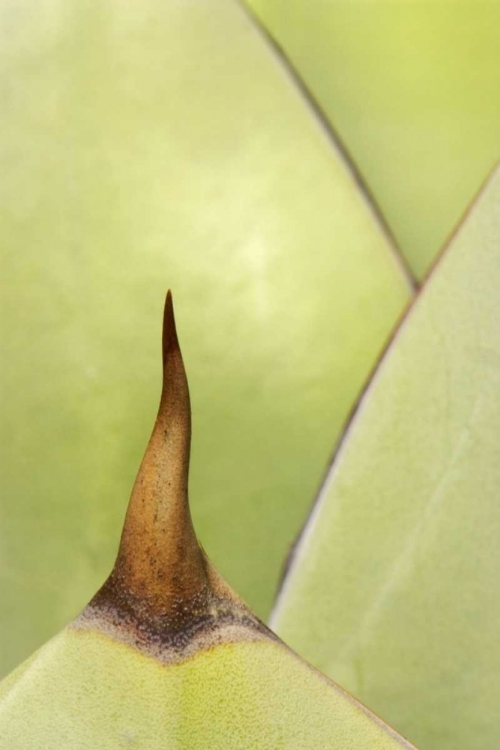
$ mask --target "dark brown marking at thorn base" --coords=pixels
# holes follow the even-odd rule
[[[275,637],[219,575],[200,547],[193,528],[188,501],[188,479],[191,431],[191,414],[188,384],[177,336],[170,290],[165,301],[162,342],[163,360],[163,384],[158,416],[132,491],[116,562],[111,575],[74,624],[75,628],[93,628],[166,662],[180,660],[203,648],[222,642]]]

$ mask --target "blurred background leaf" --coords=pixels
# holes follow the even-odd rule
[[[422,277],[467,204],[500,156],[500,46],[499,42],[500,2],[478,0],[246,0],[298,71],[334,127],[362,173],[415,273]]]
[[[340,152],[279,60],[238,5],[230,1],[92,3],[79,0],[4,0],[1,12],[1,246],[4,287],[2,293],[2,498],[0,503],[1,671],[5,673],[76,614],[102,582],[112,564],[130,489],[154,419],[159,396],[161,361],[159,346],[163,299],[168,286],[174,289],[179,331],[191,386],[194,420],[191,496],[194,519],[202,543],[223,574],[263,617],[267,616],[285,551],[300,526],[334,440],[381,347],[411,295],[410,282],[382,226]]]
[[[292,647],[378,713],[420,747],[439,750],[496,750],[499,744],[500,652],[498,645],[500,557],[500,528],[498,439],[500,429],[500,173],[497,169],[426,283],[386,353],[347,430],[299,542],[272,617],[272,626]]]

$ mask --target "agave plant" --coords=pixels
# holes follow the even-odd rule
[[[77,619],[3,682],[0,704],[1,748],[69,747],[86,748],[105,747],[266,748],[347,747],[391,749],[412,747],[342,690],[294,656],[253,614],[215,570],[194,536],[187,496],[191,425],[189,392],[173,316],[171,294],[166,299],[163,332],[163,387],[157,420],[133,489],[116,563],[107,581]]]
[[[147,3],[88,7],[75,3],[5,3],[6,88],[4,127],[4,259],[11,283],[4,296],[4,501],[2,505],[2,669],[4,673],[59,630],[63,632],[3,682],[0,706],[0,748],[65,747],[404,747],[408,744],[354,699],[291,654],[264,625],[287,549],[304,519],[328,455],[399,317],[407,310],[350,419],[287,565],[269,624],[290,646],[422,748],[496,748],[500,656],[495,640],[499,478],[495,457],[500,421],[498,391],[499,175],[493,176],[415,297],[415,283],[387,227],[332,132],[334,94],[323,94],[336,66],[309,34],[341,33],[318,18],[343,19],[337,5],[315,4],[315,24],[297,24],[298,2],[288,20],[271,1],[254,6],[316,96],[324,115],[305,98],[301,82],[243,9],[231,2]],[[159,305],[166,284],[174,285],[194,407],[194,449],[190,485],[194,524],[211,559],[251,606],[256,616],[219,576],[194,537],[185,493],[169,490],[171,465],[182,490],[186,481],[188,404],[161,411],[131,502],[113,575],[94,598],[113,562],[127,492],[154,408]],[[429,260],[438,225],[426,221],[402,248],[419,275]],[[179,389],[178,349],[166,335],[163,407]],[[394,218],[383,190],[376,189],[400,240],[407,217]],[[373,173],[355,142],[348,144],[376,188]],[[471,190],[481,158],[462,183]]]

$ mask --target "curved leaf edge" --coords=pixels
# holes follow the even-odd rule
[[[300,531],[290,547],[289,552],[284,562],[274,602],[269,619],[269,627],[274,627],[281,601],[285,597],[288,580],[295,568],[300,562],[302,544],[320,508],[328,484],[338,462],[341,452],[357,422],[381,372],[387,359],[390,355],[413,312],[419,305],[421,299],[447,254],[454,241],[490,183],[500,169],[500,160],[493,167],[479,188],[473,196],[435,258],[421,284],[401,315],[392,333],[389,337],[378,359],[374,364],[357,400],[350,411],[330,459],[326,467],[313,500],[308,514]]]
[[[352,154],[346,146],[317,98],[307,84],[280,43],[265,26],[254,10],[243,0],[235,0],[275,57],[277,61],[286,72],[300,95],[325,134],[333,149],[338,152],[356,186],[360,192],[388,243],[388,247],[395,262],[403,276],[407,281],[411,290],[415,293],[421,285],[397,242],[395,235],[374,195],[355,161]]]

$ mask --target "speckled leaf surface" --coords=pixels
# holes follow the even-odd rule
[[[374,213],[362,195],[342,157],[307,106],[290,77],[241,10],[234,2],[138,2],[95,4],[57,0],[3,2],[1,14],[1,257],[3,285],[1,299],[2,497],[0,503],[0,672],[12,666],[72,618],[102,581],[117,548],[123,498],[130,489],[155,406],[156,348],[159,314],[167,285],[176,292],[195,412],[191,489],[193,512],[204,546],[228,578],[263,616],[268,612],[285,550],[299,527],[328,455],[329,446],[410,293],[408,282]]]
[[[498,40],[500,9],[499,2],[398,0],[389,3],[382,0],[246,0],[292,61],[339,134],[368,183],[417,276],[423,275],[470,199],[500,156],[500,47]]]
[[[272,625],[295,649],[377,711],[419,746],[433,750],[495,750],[499,743],[500,651],[498,639],[500,556],[499,464],[500,432],[500,173],[497,169],[448,246],[385,355],[343,439],[301,538],[274,610]]]
[[[61,634],[43,648],[27,668],[0,688],[0,750],[33,750],[42,747],[65,750],[70,746],[76,750],[127,750],[135,747],[156,750],[308,750],[312,747],[334,750],[413,750],[415,749],[342,691],[287,650],[273,643],[243,643],[219,646],[179,665],[165,667],[120,645],[69,631]]]

